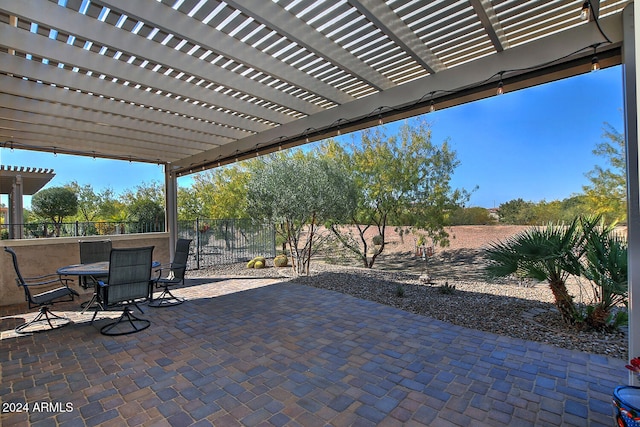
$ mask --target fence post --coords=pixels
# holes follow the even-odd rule
[[[272,246],[273,250],[272,251],[272,255],[275,257],[277,253],[276,242],[276,231],[275,224],[271,224],[271,230],[272,242]]]
[[[75,236],[79,236],[79,223],[76,219],[75,224]]]
[[[199,218],[196,218],[195,228],[196,240],[196,269],[200,270],[200,235]]]

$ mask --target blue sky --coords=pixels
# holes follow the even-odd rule
[[[433,141],[438,144],[447,139],[457,153],[460,164],[453,176],[453,187],[470,189],[479,186],[470,199],[469,206],[496,207],[505,202],[517,198],[532,201],[563,199],[582,191],[582,186],[588,183],[585,174],[597,164],[603,164],[603,160],[593,155],[592,150],[602,139],[604,123],[609,123],[623,133],[623,116],[622,71],[620,66],[595,72],[491,98],[428,114],[425,119],[431,124]],[[19,166],[54,169],[56,176],[47,186],[61,186],[74,180],[82,185],[91,184],[96,192],[110,187],[118,194],[143,182],[164,182],[163,167],[153,164],[144,164],[7,149],[0,150],[0,164],[7,166]],[[179,186],[189,186],[192,178],[184,177],[178,180]],[[400,124],[386,124],[388,134],[392,133]],[[7,204],[6,196],[2,196],[0,202]],[[29,206],[30,198],[25,198],[25,207]],[[351,140],[352,136],[343,136],[344,140]]]

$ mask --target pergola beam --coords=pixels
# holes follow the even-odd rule
[[[216,125],[199,120],[192,120],[188,121],[180,120],[181,116],[150,108],[141,108],[137,106],[112,100],[104,97],[92,96],[71,90],[33,82],[3,75],[0,75],[0,85],[5,93],[18,98],[31,100],[35,102],[43,102],[45,106],[52,104],[66,105],[91,112],[103,114],[121,116],[146,122],[160,126],[166,126],[177,129],[202,133],[216,139],[228,142],[252,133],[245,131]],[[214,110],[208,119],[215,120],[217,115]],[[4,57],[0,52],[0,62],[12,56]]]
[[[204,135],[198,132],[191,132],[179,131],[168,126],[162,126],[125,117],[102,113],[93,113],[66,105],[55,104],[27,99],[17,99],[10,95],[0,94],[0,105],[11,105],[12,109],[0,107],[0,118],[46,125],[54,127],[65,127],[75,129],[82,129],[104,134],[119,133],[122,137],[165,144],[174,147],[191,147],[199,149],[210,149],[220,145],[213,142],[211,135]]]
[[[602,37],[595,25],[586,25],[573,28],[564,32],[501,52],[448,70],[444,73],[436,73],[408,83],[288,124],[251,136],[239,141],[231,147],[223,146],[175,163],[182,168],[201,163],[202,159],[223,158],[233,156],[236,151],[249,153],[257,147],[278,141],[289,147],[305,143],[303,135],[306,129],[329,129],[341,120],[344,125],[351,120],[370,117],[369,126],[376,126],[378,115],[375,111],[383,105],[395,108],[406,107],[403,111],[396,114],[390,109],[381,110],[385,115],[389,115],[392,121],[428,112],[428,105],[419,108],[410,108],[433,92],[437,92],[436,98],[447,96],[446,107],[480,99],[489,93],[469,96],[462,91],[459,98],[446,92],[475,86],[494,75],[496,86],[499,73],[506,70],[520,70],[523,75],[540,64],[545,64],[548,68],[557,60],[557,64],[579,57],[566,58],[572,53],[582,51],[582,56],[590,58],[592,54],[591,45],[600,41]],[[614,43],[604,48],[618,49],[622,39],[622,32],[619,15],[600,20],[600,24]],[[543,73],[532,80],[528,85],[541,84],[561,77]],[[527,86],[527,82],[521,82],[515,89]],[[518,72],[512,71],[505,76],[516,76]],[[491,93],[495,94],[495,86]]]
[[[503,30],[493,8],[492,3],[488,0],[469,0],[474,9],[486,32],[497,52],[501,52],[509,47],[508,41],[504,34]]]
[[[446,67],[433,53],[398,16],[386,3],[375,0],[350,0],[350,4],[365,16],[379,28],[392,40],[406,52],[421,66],[431,74],[437,72],[444,70]]]
[[[249,64],[253,68],[278,79],[316,94],[337,104],[341,104],[353,100],[351,96],[285,63],[228,35],[221,33],[215,38],[215,43],[211,43],[211,27],[197,20],[182,14],[175,16],[172,9],[165,4],[150,0],[138,0],[134,2],[127,0],[100,0],[100,4],[154,26],[171,34],[175,34],[217,54],[233,59],[240,63]],[[304,113],[311,114],[308,109]]]
[[[105,74],[109,79],[92,78],[93,85],[92,92],[100,92],[100,87],[106,84],[123,86],[109,81],[114,77],[123,82],[132,82],[126,89],[129,92],[143,92],[145,88],[135,89],[136,84],[171,94],[180,94],[182,97],[239,112],[278,123],[284,123],[294,120],[292,116],[254,104],[159,73],[149,73],[149,70],[77,47],[61,43],[27,31],[0,23],[0,44],[5,40],[12,40],[11,45],[18,51],[29,53],[35,56],[65,64],[65,71],[72,66],[82,69],[91,70],[93,74]],[[269,86],[246,82],[245,86],[249,89],[252,85],[261,87],[259,92],[248,92],[253,96],[268,100],[301,111],[295,107],[303,107],[309,105],[298,98],[279,92]],[[312,113],[320,108],[309,108],[307,112]],[[77,76],[81,74],[67,71]],[[282,102],[289,101],[288,105]]]
[[[316,30],[312,29],[302,20],[271,1],[239,0],[226,0],[227,3],[259,22],[263,23],[280,34],[322,57],[330,60],[341,68],[379,91],[388,89],[395,86],[392,81],[336,43],[322,37],[318,37]]]
[[[227,123],[231,126],[237,126],[239,129],[254,132],[265,130],[271,127],[243,117],[233,116],[221,112],[182,101],[149,91],[138,90],[119,84],[52,66],[6,54],[0,52],[0,69],[10,75],[28,77],[32,82],[35,92],[45,85],[34,83],[38,81],[54,84],[62,91],[66,89],[84,91],[86,97],[88,93],[110,99],[121,100],[132,103],[191,117],[213,121],[211,129],[224,135],[228,127],[215,125],[216,119],[220,119],[220,123]]]

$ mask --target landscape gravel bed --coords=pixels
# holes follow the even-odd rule
[[[451,280],[437,280],[432,284],[425,283],[424,274],[420,272],[374,269],[337,265],[313,261],[310,276],[292,277],[291,268],[247,269],[245,263],[240,263],[188,272],[188,277],[240,277],[244,276],[280,278],[295,283],[344,293],[359,298],[373,301],[461,326],[513,337],[547,343],[559,347],[628,360],[627,349],[627,337],[624,329],[613,332],[588,332],[569,327],[564,324],[553,304],[553,295],[545,284],[522,286],[515,282],[490,283],[482,280],[469,280],[474,275],[450,273]],[[585,292],[577,282],[568,286],[574,296]],[[456,288],[451,294],[443,293],[441,287],[445,282]]]

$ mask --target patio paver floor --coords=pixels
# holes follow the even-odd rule
[[[93,326],[87,324],[92,314],[68,311],[75,323],[60,329],[17,338],[5,331],[0,345],[2,408],[16,410],[15,404],[29,403],[29,412],[2,412],[1,425],[118,426],[126,425],[305,426],[392,426],[613,425],[611,395],[616,385],[626,384],[625,361],[467,329],[339,293],[268,279],[217,279],[179,289],[175,293],[190,299],[182,305],[156,309],[142,307],[152,327],[130,336],[104,337],[97,330],[106,321],[101,313]],[[0,320],[2,332],[16,326],[10,315]],[[76,310],[77,300],[73,306],[55,306],[65,310]]]

